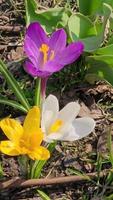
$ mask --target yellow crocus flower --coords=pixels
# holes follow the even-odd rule
[[[14,119],[8,118],[1,120],[0,125],[1,128],[9,140],[1,141],[0,146],[0,151],[5,154],[12,156],[23,155],[28,155],[31,159],[35,160],[36,159],[41,160],[45,160],[49,158],[50,157],[50,153],[49,152],[45,147],[41,146],[41,142],[42,142],[44,136],[40,127],[40,111],[38,107],[36,106],[35,106],[31,109],[30,109],[25,119],[23,126],[20,123],[20,122]]]

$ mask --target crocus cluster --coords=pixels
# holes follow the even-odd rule
[[[24,154],[29,156],[31,159],[35,159],[44,160],[49,158],[50,154],[48,150],[45,147],[41,146],[42,141],[49,143],[55,140],[70,141],[74,141],[82,138],[86,136],[93,131],[93,130],[95,126],[95,122],[92,118],[88,117],[79,118],[75,119],[75,117],[79,114],[80,106],[77,102],[72,102],[67,104],[63,109],[59,111],[59,106],[58,101],[56,97],[52,95],[49,95],[45,100],[42,107],[42,115],[40,118],[40,109],[36,106],[30,109],[25,119],[23,126],[16,120],[8,118],[1,120],[0,125],[1,128],[9,140],[2,141],[0,144],[0,148],[1,152],[11,156],[22,155]],[[41,128],[40,126],[41,123]]]
[[[38,106],[34,106],[29,110],[22,127],[20,122],[14,119],[8,117],[0,121],[0,127],[8,139],[0,142],[0,151],[10,156],[25,155],[29,156],[32,160],[45,160],[50,157],[50,153],[46,147],[45,148],[46,144],[53,142],[55,140],[70,141],[74,141],[82,138],[86,136],[94,130],[95,122],[91,117],[76,118],[79,113],[80,109],[80,105],[76,102],[72,102],[68,103],[65,107],[59,110],[59,106],[58,99],[53,95],[49,95],[42,103],[42,110]],[[75,42],[70,44],[66,47],[66,34],[64,30],[60,29],[56,31],[49,37],[46,34],[43,29],[38,22],[33,22],[35,23],[31,23],[27,29],[25,38],[24,43],[24,49],[27,56],[27,59],[25,63],[25,69],[28,73],[34,77],[46,78],[55,72],[61,70],[64,66],[69,64],[73,62],[80,56],[83,51],[84,45],[80,42]],[[42,143],[42,141],[44,145],[43,147]]]

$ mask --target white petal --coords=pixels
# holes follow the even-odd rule
[[[47,133],[47,131],[50,126],[55,120],[58,114],[59,108],[59,106],[57,98],[53,95],[49,95],[45,100],[43,103],[42,108],[42,115],[41,126],[43,131]]]
[[[58,118],[63,120],[64,121],[73,121],[73,120],[78,114],[80,110],[80,105],[76,102],[72,102],[68,103],[62,110],[61,109],[58,115]]]
[[[44,141],[48,142],[49,143],[55,140],[61,140],[62,136],[62,134],[57,132],[58,133],[52,133],[48,135],[46,135],[46,138],[45,136]]]
[[[77,140],[78,135],[77,137],[75,130],[75,129],[72,125],[72,123],[68,125],[65,130],[64,133],[63,133],[61,138],[59,139],[62,141],[72,141]]]
[[[84,118],[79,118],[74,120],[67,131],[65,133],[63,136],[62,140],[69,141],[79,140],[80,139],[86,136],[92,132],[94,130],[95,126],[95,122],[92,118],[86,117],[82,117]]]
[[[71,102],[69,103],[60,111],[58,115],[58,119],[62,120],[64,123],[64,124],[60,130],[60,132],[65,132],[67,125],[68,127],[71,122],[72,124],[72,122],[78,114],[80,109],[80,105],[76,102]]]
[[[58,98],[57,100],[56,96],[52,95],[49,95],[45,100],[43,103],[43,110],[50,110],[54,112],[58,112],[59,111],[59,107]]]

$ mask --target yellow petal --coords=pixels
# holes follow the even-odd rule
[[[41,128],[36,131],[38,132],[35,132],[32,136],[31,134],[30,145],[31,148],[29,149],[33,149],[39,146],[40,146],[41,143],[43,139],[43,134]]]
[[[8,140],[4,141],[2,141],[0,145],[0,151],[5,154],[12,156],[15,156],[20,155],[20,149],[14,145],[14,143]]]
[[[39,126],[40,128],[40,111],[38,107],[36,106],[35,106],[31,109],[30,109],[25,119],[24,124],[23,126],[24,130],[23,140],[25,140],[27,144],[28,143],[34,144],[36,142],[38,146],[42,141],[43,137],[43,133],[41,132]]]
[[[18,143],[23,133],[23,128],[20,123],[16,120],[10,118],[6,118],[2,120],[1,119],[0,126],[1,128],[5,134],[8,138],[10,140],[16,143]]]
[[[37,148],[33,150],[35,151],[30,152],[28,155],[31,159],[36,160],[47,160],[50,156],[50,152],[44,147],[40,146]]]

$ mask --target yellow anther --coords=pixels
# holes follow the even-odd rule
[[[44,65],[47,61],[48,57],[49,46],[45,44],[42,44],[40,48],[39,47],[39,51],[43,53],[43,55]]]
[[[59,119],[57,119],[51,126],[49,130],[49,134],[53,133],[51,132],[55,132],[59,131],[59,130],[63,124],[63,121]]]

